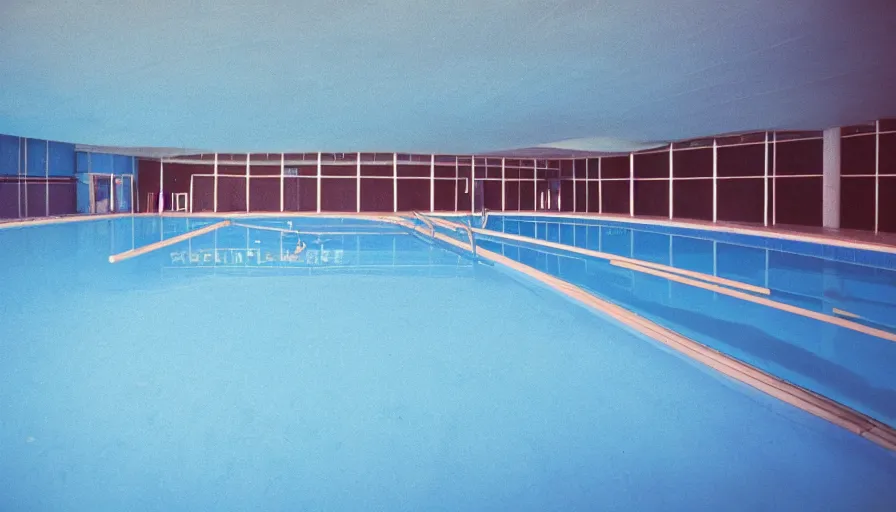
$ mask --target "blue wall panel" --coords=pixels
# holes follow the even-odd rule
[[[0,175],[14,175],[18,174],[19,164],[19,138],[5,135],[0,135]]]
[[[73,176],[75,172],[75,150],[73,144],[55,142],[51,141],[49,144],[49,175],[60,177],[64,176],[67,177]]]
[[[113,174],[113,155],[109,154],[91,153],[90,156],[90,173]]]
[[[27,176],[46,176],[47,151],[47,141],[35,139],[27,139]]]
[[[131,174],[134,172],[133,163],[133,158],[128,156],[117,155],[113,155],[113,171],[115,175],[122,174]]]
[[[82,152],[77,152],[76,159],[76,173],[79,174],[88,173],[89,171],[90,154]]]

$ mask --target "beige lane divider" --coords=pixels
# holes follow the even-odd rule
[[[299,232],[297,230],[281,228],[266,226],[232,222],[231,225],[237,227],[241,227],[260,230],[287,233],[293,233],[298,234]]]
[[[109,256],[109,263],[115,263],[157,250],[210,232],[230,225],[232,221],[226,220],[167,239],[117,254]]]
[[[896,342],[896,333],[893,333],[822,313],[779,302],[708,283],[704,283],[681,276],[649,268],[643,267],[620,260],[610,260],[612,265],[664,278],[681,283],[701,288],[718,293],[806,317],[887,340]]]
[[[857,314],[837,308],[832,308],[832,312],[837,315],[852,318],[859,319],[864,318]]]
[[[767,288],[693,271],[673,267],[661,264],[601,252],[533,238],[524,236],[508,234],[489,230],[474,228],[473,232],[498,238],[502,238],[531,244],[544,246],[606,260],[615,260],[638,265],[644,267],[656,269],[675,274],[683,275],[704,281],[720,284],[726,286],[764,295],[770,295],[771,291]]]
[[[554,290],[608,316],[633,329],[731,378],[744,383],[769,395],[837,425],[892,451],[896,451],[896,430],[889,426],[837,402],[785,381],[659,325],[617,305],[599,298],[572,284],[506,257],[485,249],[479,249],[478,255],[526,275]],[[381,217],[382,221],[401,225],[425,235],[430,234],[423,228],[400,218]],[[470,245],[436,232],[434,237],[454,246],[470,251]]]

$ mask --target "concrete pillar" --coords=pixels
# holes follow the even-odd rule
[[[824,130],[823,135],[823,226],[827,228],[840,228],[840,185],[841,163],[841,129],[837,127]]]

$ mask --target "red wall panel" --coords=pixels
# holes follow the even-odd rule
[[[394,209],[393,199],[394,195],[394,180],[390,179],[374,178],[361,178],[361,210],[368,212],[392,212]]]
[[[321,178],[321,211],[332,212],[355,212],[357,209],[357,180],[348,178]]]
[[[698,180],[674,180],[673,187],[673,219],[679,219],[712,220],[712,179],[700,179]]]
[[[430,211],[430,187],[431,181],[428,179],[409,179],[399,179],[397,183],[398,191],[398,211]]]

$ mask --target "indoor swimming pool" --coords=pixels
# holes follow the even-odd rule
[[[0,229],[0,373],[0,510],[896,510],[896,458],[893,451],[709,368],[606,315],[586,307],[500,263],[423,234],[426,221],[344,217],[165,217],[142,215]],[[894,333],[896,274],[892,269],[716,240],[607,225],[532,220],[494,215],[474,236],[477,250],[496,253],[563,280],[707,346],[889,424],[896,424],[896,344],[874,333]],[[668,278],[631,264],[632,260],[697,272],[727,280],[719,287],[851,322],[843,326]],[[140,248],[206,228],[205,233],[138,254]],[[630,259],[622,262],[575,251],[575,247]],[[469,235],[460,229],[442,231],[462,243]],[[538,245],[539,239],[565,244],[565,248]]]

